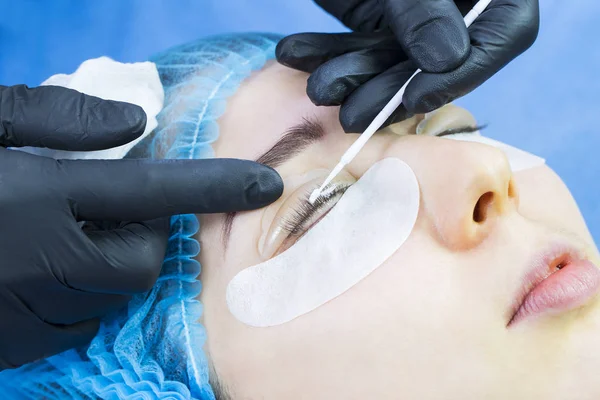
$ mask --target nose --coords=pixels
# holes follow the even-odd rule
[[[417,172],[421,188],[425,217],[430,219],[435,229],[435,234],[444,245],[453,249],[465,250],[475,247],[485,239],[504,216],[516,210],[518,206],[518,193],[508,159],[501,150],[483,144],[459,142],[437,139],[430,149],[432,165],[421,166]]]

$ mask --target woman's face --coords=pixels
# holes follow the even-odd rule
[[[305,95],[306,75],[272,63],[246,81],[228,103],[227,113],[220,119],[220,137],[214,148],[218,157],[257,159],[304,119],[321,126],[323,135],[315,134],[295,156],[275,159],[286,188],[281,199],[265,209],[237,214],[229,230],[226,215],[203,216],[201,233],[204,322],[208,332],[207,349],[219,377],[239,399],[286,399],[597,399],[600,395],[597,372],[600,367],[600,308],[594,296],[581,306],[547,313],[509,325],[520,289],[535,260],[552,249],[572,247],[597,263],[600,257],[575,203],[562,181],[545,165],[512,174],[504,153],[492,146],[414,134],[419,115],[373,137],[344,173],[352,179],[360,179],[371,166],[385,158],[399,158],[411,167],[419,183],[420,193],[418,216],[410,236],[388,259],[364,279],[339,296],[308,313],[283,324],[265,328],[252,327],[239,322],[227,308],[226,288],[237,273],[282,252],[294,239],[272,241],[269,234],[281,215],[294,212],[292,198],[311,180],[320,183],[357,136],[345,134],[338,122],[338,108],[315,107]],[[452,105],[439,114],[436,130],[472,124],[472,117]],[[297,128],[292,135],[303,136]]]

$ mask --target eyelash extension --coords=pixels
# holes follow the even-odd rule
[[[466,133],[472,133],[483,130],[488,126],[486,125],[480,125],[482,126],[466,127],[455,128],[453,129],[449,129],[440,133],[434,136],[439,137],[448,136],[450,135]]]
[[[303,228],[304,223],[317,213],[320,209],[329,204],[332,199],[344,193],[352,184],[348,184],[335,187],[332,191],[326,193],[326,191],[312,204],[309,199],[312,190],[308,191],[290,216],[285,218],[282,222],[281,227],[284,230],[290,235],[297,235],[301,233]]]

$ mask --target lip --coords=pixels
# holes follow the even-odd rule
[[[511,317],[506,327],[513,326],[527,319],[543,315],[558,314],[566,312],[582,306],[586,303],[600,291],[600,269],[584,256],[582,252],[573,247],[561,244],[551,246],[545,251],[536,255],[522,279],[520,288],[516,291],[510,313]]]

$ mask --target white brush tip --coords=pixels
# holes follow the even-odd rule
[[[310,194],[309,201],[311,204],[315,204],[314,203],[320,195],[321,193],[321,192],[320,188],[316,189]]]

